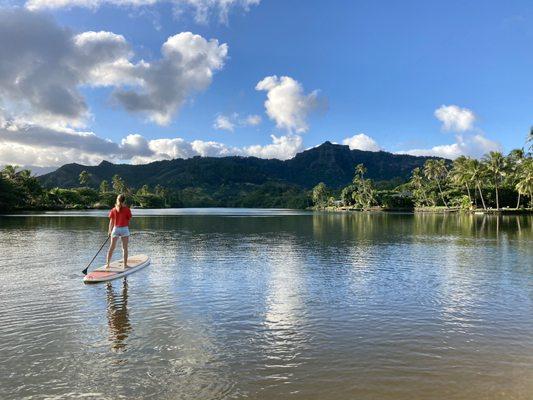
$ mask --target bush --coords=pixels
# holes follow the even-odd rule
[[[377,194],[377,200],[380,205],[384,208],[393,209],[413,209],[414,205],[412,197],[406,193],[401,193],[390,190],[385,191],[379,191]]]

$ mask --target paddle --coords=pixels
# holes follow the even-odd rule
[[[87,272],[89,267],[105,245],[109,239],[110,235],[108,235],[104,243],[103,243],[98,251],[92,259],[87,266],[82,272],[85,275],[87,275]]]

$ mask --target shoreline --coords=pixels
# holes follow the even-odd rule
[[[435,207],[394,208],[383,208],[378,206],[365,209],[345,206],[328,206],[324,207],[309,207],[302,209],[285,208],[288,210],[293,210],[312,211],[342,213],[358,212],[381,213],[401,213],[418,214],[422,213],[429,214],[447,214],[454,213],[478,215],[533,215],[533,208],[527,208],[515,209],[511,208],[493,209],[473,209],[467,210],[456,207],[452,207],[446,208],[441,206]],[[45,207],[41,208],[25,208],[6,210],[0,210],[0,215],[8,215],[13,213],[26,212],[66,211],[79,211],[106,210],[110,207]],[[191,207],[143,207],[136,206],[131,209],[153,209],[162,210],[175,208],[178,209],[186,209]],[[266,207],[193,207],[191,208],[203,208],[207,209],[214,208],[240,208],[247,209],[252,208],[263,209]],[[280,209],[278,207],[271,209]]]
[[[475,209],[467,210],[459,208],[431,207],[398,208],[388,208],[374,207],[366,209],[351,207],[344,207],[328,206],[323,208],[310,208],[307,210],[344,213],[351,212],[374,212],[397,213],[402,213],[419,214],[423,213],[428,214],[448,214],[455,213],[477,215],[533,215],[533,209],[514,209],[510,208],[494,209]]]

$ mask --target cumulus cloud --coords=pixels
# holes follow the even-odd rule
[[[248,115],[242,118],[238,113],[234,113],[229,115],[218,114],[214,120],[213,127],[218,130],[225,130],[233,132],[236,126],[244,127],[251,126],[256,126],[260,124],[262,120],[259,115]]]
[[[369,136],[365,134],[361,133],[362,134],[357,134],[351,137],[346,138],[341,142],[345,145],[348,145],[351,150],[355,149],[367,151],[380,151],[381,149],[375,140]]]
[[[308,116],[314,111],[321,107],[321,102],[318,96],[318,91],[316,90],[306,95],[301,84],[297,81],[290,77],[286,76],[279,77],[274,75],[266,77],[256,84],[256,91],[267,91],[267,99],[265,103],[266,112],[269,117],[276,122],[276,126],[281,129],[285,129],[289,132],[303,133],[307,131],[309,127],[307,121]]]
[[[80,7],[85,8],[96,9],[104,5],[109,5],[119,7],[143,7],[152,6],[158,3],[168,3],[172,4],[176,15],[180,15],[191,10],[197,23],[205,23],[213,16],[217,16],[221,23],[227,24],[230,11],[234,9],[240,9],[247,13],[251,7],[259,4],[261,0],[29,0],[25,3],[27,8],[31,10],[54,9]]]
[[[272,143],[264,146],[256,145],[244,148],[245,154],[248,155],[260,158],[266,158],[268,159],[275,158],[283,160],[289,159],[295,156],[297,152],[302,150],[303,139],[300,135],[288,134],[290,135],[280,136],[271,135]]]
[[[94,165],[105,159],[112,161],[129,161],[133,163],[145,163],[158,160],[181,158],[188,158],[196,156],[213,157],[232,156],[230,155],[286,159],[293,157],[302,148],[302,137],[295,135],[290,135],[277,137],[273,135],[271,144],[243,147],[230,146],[220,142],[197,140],[188,141],[182,138],[164,138],[149,140],[138,134],[129,134],[118,143],[102,138],[91,132],[78,131],[68,128],[52,128],[29,124],[25,121],[5,118],[0,118],[0,164],[32,165],[38,167],[58,166],[72,162]]]
[[[194,93],[205,89],[210,85],[214,72],[222,68],[227,55],[228,48],[226,44],[219,44],[218,40],[214,39],[208,41],[202,37],[188,32],[184,32],[171,37],[163,44],[162,49],[163,58],[153,63],[141,62],[134,67],[132,85],[138,80],[142,83],[137,88],[119,89],[114,92],[113,97],[129,111],[146,113],[152,121],[162,125],[168,124],[176,110],[180,108],[188,96]]]
[[[255,145],[244,147],[237,147],[214,141],[205,141],[199,140],[187,141],[182,138],[170,138],[149,140],[147,143],[151,153],[150,155],[140,155],[131,157],[131,161],[136,164],[149,162],[163,159],[188,158],[197,156],[208,157],[243,156],[251,156],[269,159],[274,158],[285,160],[294,157],[298,151],[302,150],[302,140],[301,136],[295,135],[282,136],[278,137],[271,135],[272,143],[264,145]]]
[[[112,96],[116,103],[131,112],[140,113],[159,124],[168,124],[173,116],[188,98],[197,92],[205,89],[210,85],[214,73],[223,67],[228,49],[226,44],[219,44],[216,39],[208,40],[186,31],[170,37],[162,46],[162,57],[154,61],[132,62],[133,52],[124,37],[111,32],[85,32],[75,35],[70,30],[58,26],[50,17],[22,9],[0,9],[0,104],[6,112],[35,124],[58,126],[82,126],[89,115],[88,107],[78,88],[82,86],[108,86],[114,88]]]
[[[235,124],[231,121],[230,117],[229,117],[222,115],[218,115],[215,119],[213,126],[215,129],[220,130],[225,130],[233,132],[235,127]]]
[[[491,140],[480,134],[469,135],[457,134],[455,143],[435,146],[428,149],[414,149],[405,151],[401,151],[398,153],[409,154],[419,156],[436,156],[450,159],[454,159],[462,155],[470,156],[475,158],[479,158],[490,151],[501,151],[502,147],[500,143]]]
[[[477,117],[475,115],[470,109],[459,107],[455,105],[443,105],[434,112],[435,117],[443,123],[442,129],[446,131],[462,132],[472,130]]]
[[[244,123],[246,125],[251,126],[255,126],[259,125],[262,121],[262,119],[260,115],[249,115],[245,118]]]

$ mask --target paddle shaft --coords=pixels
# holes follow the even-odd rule
[[[106,244],[109,239],[110,235],[108,235],[106,239],[99,249],[98,251],[92,259],[87,266],[82,272],[85,276],[86,275],[89,267],[98,255],[102,249]]]

